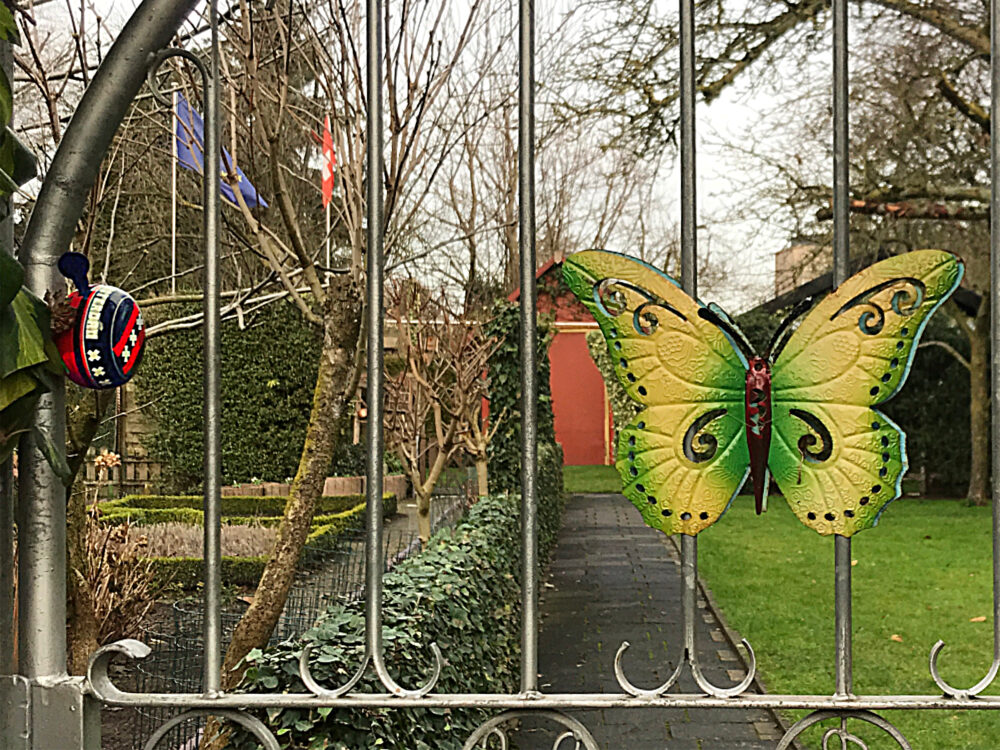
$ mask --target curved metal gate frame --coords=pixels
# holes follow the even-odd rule
[[[697,582],[697,537],[681,537],[684,639],[682,659],[672,677],[654,690],[630,684],[620,663],[626,642],[614,658],[620,693],[553,694],[538,687],[538,555],[537,550],[534,184],[534,10],[532,0],[520,0],[519,205],[522,431],[522,565],[521,681],[518,693],[445,694],[433,692],[443,657],[435,643],[429,646],[435,665],[433,676],[421,687],[400,686],[390,676],[384,660],[381,620],[382,457],[383,271],[383,207],[379,181],[368,180],[367,221],[368,364],[372,429],[368,431],[366,654],[355,675],[342,686],[321,686],[310,676],[308,647],[300,658],[300,675],[310,692],[298,694],[230,694],[220,690],[221,641],[219,598],[219,414],[218,161],[208,158],[205,185],[206,284],[205,643],[202,693],[138,694],[118,690],[107,673],[115,654],[141,660],[150,649],[135,639],[111,644],[94,653],[86,680],[65,675],[65,512],[62,487],[28,437],[21,444],[21,479],[17,518],[20,535],[20,675],[0,675],[0,743],[17,750],[98,749],[100,705],[174,707],[185,712],[159,729],[147,742],[150,749],[177,723],[195,716],[218,715],[243,725],[271,750],[279,746],[269,729],[248,711],[270,708],[475,707],[497,711],[468,738],[464,748],[508,746],[507,725],[530,714],[557,725],[553,747],[598,748],[588,729],[564,710],[590,708],[735,708],[812,709],[811,713],[788,730],[776,747],[785,750],[809,727],[829,719],[841,720],[824,734],[824,748],[831,739],[867,747],[848,727],[848,720],[866,723],[886,732],[904,750],[911,746],[894,726],[874,712],[885,709],[1000,709],[1000,696],[981,696],[1000,670],[1000,240],[1000,222],[991,225],[994,653],[984,679],[968,689],[953,688],[940,677],[936,664],[944,644],[939,640],[931,650],[928,667],[942,695],[859,696],[852,690],[851,539],[835,537],[835,688],[832,695],[745,694],[756,670],[752,650],[744,641],[751,662],[748,676],[736,686],[716,686],[703,677],[696,655],[694,630]],[[197,0],[144,0],[120,35],[87,90],[57,152],[27,228],[23,248],[29,286],[39,295],[55,285],[55,260],[68,243],[115,129],[149,74],[168,56],[189,53],[164,49]],[[696,211],[694,1],[680,0],[682,285],[692,297],[696,292]],[[848,129],[847,0],[833,0],[834,180],[833,285],[846,280],[848,263]],[[367,173],[378,173],[382,166],[382,0],[367,0],[368,111]],[[209,0],[212,23],[212,55],[207,67],[195,60],[205,79],[207,153],[219,150],[216,0]],[[1000,0],[991,0],[991,75],[993,111],[1000,111]],[[55,434],[63,429],[64,394],[58,391],[42,398],[36,420]],[[1000,216],[1000,131],[995,117],[991,121],[992,216]],[[11,498],[0,491],[0,569],[9,570]],[[386,690],[378,694],[356,694],[351,690],[370,667]],[[668,693],[684,669],[690,671],[702,693]],[[11,640],[0,642],[0,671],[10,671]],[[7,625],[12,604],[7,593],[0,605]]]

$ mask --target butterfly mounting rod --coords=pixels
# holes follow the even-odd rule
[[[822,724],[823,742],[866,747],[860,733],[874,729],[905,750],[909,742],[879,711],[895,709],[1000,710],[1000,696],[984,695],[1000,668],[1000,481],[993,488],[994,647],[992,664],[977,685],[954,688],[939,675],[940,642],[930,651],[930,673],[941,692],[923,695],[857,695],[852,687],[851,538],[874,527],[899,494],[907,463],[904,430],[880,409],[904,385],[924,326],[962,280],[963,262],[947,251],[923,250],[888,258],[848,278],[847,3],[833,0],[834,157],[833,290],[795,311],[764,351],[756,353],[725,311],[697,300],[694,1],[680,0],[681,279],[677,280],[629,256],[594,249],[568,257],[563,265],[564,279],[598,322],[615,365],[615,377],[642,409],[620,432],[616,461],[626,495],[649,526],[680,540],[683,635],[669,679],[657,686],[638,687],[626,677],[627,641],[613,657],[618,692],[546,693],[538,684],[539,581],[536,438],[534,132],[534,20],[532,0],[519,0],[519,201],[522,499],[521,684],[516,692],[470,694],[437,691],[449,650],[428,642],[423,684],[402,686],[393,679],[382,635],[383,299],[383,184],[368,179],[366,249],[368,390],[365,653],[340,684],[322,684],[313,673],[313,651],[304,643],[298,665],[302,692],[233,694],[220,690],[219,419],[206,419],[206,654],[202,693],[140,693],[123,690],[112,680],[111,659],[145,659],[151,650],[136,639],[109,644],[94,654],[79,693],[109,705],[178,708],[184,717],[212,714],[241,725],[269,749],[280,745],[263,718],[274,709],[477,708],[494,712],[465,741],[465,749],[509,747],[511,726],[530,716],[552,727],[555,747],[599,747],[573,709],[635,708],[810,710],[775,746],[783,750],[809,729]],[[698,609],[698,534],[722,518],[739,491],[752,492],[757,512],[765,512],[772,483],[801,523],[816,533],[815,543],[835,546],[835,617],[831,627],[835,680],[823,694],[755,693],[756,659],[747,643],[747,672],[735,685],[713,685],[698,660],[694,626]],[[57,609],[65,599],[65,543],[56,532],[37,539],[25,524],[20,572],[24,602],[21,659],[32,668],[16,680],[0,680],[0,697],[50,684],[64,666],[65,613]],[[60,146],[80,142],[80,128],[108,128],[94,117],[101,87],[115,89],[110,71],[157,66],[174,52],[155,53],[171,34],[140,43],[154,22],[177,28],[184,14],[159,17],[171,3],[143,0],[136,23],[120,36],[85,94]],[[366,0],[367,174],[383,172],[383,0]],[[1000,346],[1000,293],[1000,222],[992,222],[991,248],[993,336],[993,475],[1000,478]],[[61,488],[28,458],[22,465],[20,506],[43,522],[65,503]],[[206,326],[206,403],[209,415],[219,415],[218,324]],[[205,69],[209,104],[205,126],[218,133],[216,3],[211,1],[212,57]],[[206,253],[213,268],[217,257],[218,165],[210,158]],[[34,268],[51,268],[64,243],[39,244],[34,216],[24,243]],[[1000,111],[1000,54],[991,55],[993,111]],[[207,321],[219,315],[218,285],[206,284]],[[1000,175],[1000,132],[990,140],[993,176]],[[0,723],[0,746],[32,747],[9,734]],[[993,39],[1000,23],[1000,0],[991,0]],[[150,737],[151,748],[182,718],[177,717]],[[55,173],[72,166],[62,150],[53,162]],[[1000,216],[1000,195],[994,178],[991,208]],[[691,693],[677,689],[688,673],[697,689]],[[57,186],[90,185],[82,179],[59,179]],[[41,209],[53,205],[43,189]],[[31,709],[42,718],[41,701]]]

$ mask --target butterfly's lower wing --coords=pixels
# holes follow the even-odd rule
[[[801,522],[820,533],[850,536],[858,531],[874,526],[887,504],[899,496],[901,479],[906,470],[905,435],[891,420],[872,407],[832,404],[780,402],[773,405],[772,442],[769,457],[770,471],[793,511]]]
[[[743,421],[745,364],[722,330],[698,314],[702,306],[679,289],[675,282],[656,269],[627,256],[601,251],[587,251],[567,257],[563,269],[567,284],[593,314],[603,332],[618,377],[629,396],[645,408],[619,433],[617,467],[622,477],[624,494],[639,508],[647,524],[668,534],[695,534],[718,520],[746,478],[748,458]]]
[[[771,473],[799,520],[820,533],[848,536],[875,525],[884,507],[901,494],[901,480],[906,468],[905,437],[902,431],[875,407],[891,398],[905,383],[921,335],[931,315],[958,286],[964,269],[958,257],[944,251],[924,250],[901,255],[874,264],[848,280],[815,307],[789,339],[772,368],[772,443],[768,461]]]
[[[736,411],[743,405],[729,402],[705,402],[705,403],[650,406],[643,410],[620,432],[616,465],[623,481],[624,493],[640,511],[646,524],[668,534],[681,533],[695,535],[719,519],[742,486],[749,471],[749,460],[744,426]]]

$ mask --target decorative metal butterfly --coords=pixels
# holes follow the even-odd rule
[[[875,525],[886,505],[901,495],[901,479],[907,468],[904,432],[875,407],[891,398],[905,382],[923,329],[931,315],[960,284],[964,268],[960,258],[940,250],[921,250],[883,260],[854,275],[811,309],[796,329],[789,325],[806,311],[798,308],[779,328],[766,352],[757,357],[743,334],[720,308],[703,304],[684,293],[670,276],[634,258],[605,251],[586,251],[567,257],[562,270],[569,286],[596,318],[604,335],[619,379],[630,397],[645,408],[620,432],[616,461],[626,496],[639,508],[647,524],[666,533],[696,534],[718,520],[751,475],[758,513],[764,509],[770,473],[799,520],[821,534],[851,535]]]

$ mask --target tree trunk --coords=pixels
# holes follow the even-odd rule
[[[351,395],[341,390],[349,379],[360,332],[361,305],[357,285],[346,280],[331,289],[324,317],[324,342],[319,365],[312,409],[298,469],[292,484],[283,517],[278,529],[274,550],[269,558],[252,603],[237,625],[223,663],[223,690],[231,690],[241,681],[244,670],[236,667],[251,649],[265,646],[283,610],[311,524],[317,499],[321,495],[339,431],[338,427]]]
[[[478,494],[481,499],[489,494],[488,485],[488,463],[485,455],[477,455],[475,461],[478,485]]]
[[[970,436],[971,440],[970,467],[970,477],[967,496],[971,505],[986,506],[990,500],[990,373],[989,368],[990,346],[990,309],[989,298],[984,295],[972,327],[969,328],[970,353]]]
[[[67,509],[67,579],[68,590],[67,613],[67,668],[70,675],[86,675],[89,657],[98,647],[98,627],[96,619],[93,592],[86,576],[88,523],[86,508],[87,498],[81,486],[81,491],[71,493]]]
[[[430,538],[431,532],[431,520],[430,516],[431,506],[431,493],[424,493],[422,490],[415,487],[415,491],[417,503],[417,511],[418,533],[421,540],[422,544],[426,544]]]

